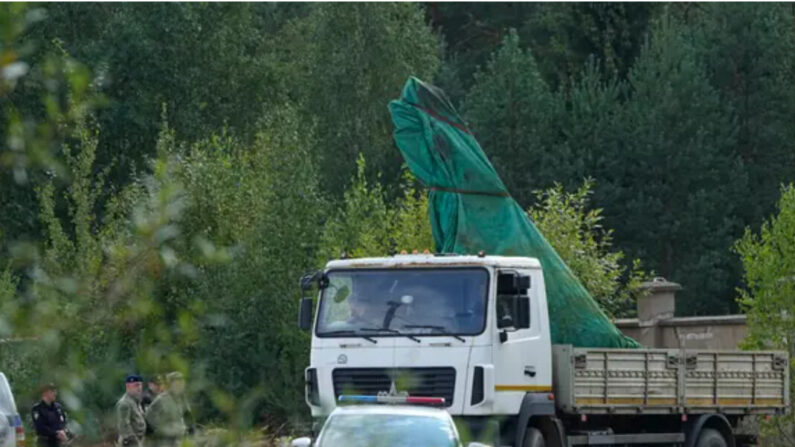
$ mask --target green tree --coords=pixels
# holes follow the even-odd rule
[[[11,243],[19,239],[39,236],[38,204],[35,193],[29,185],[54,174],[64,176],[65,170],[58,156],[61,144],[69,137],[72,127],[94,109],[98,99],[91,87],[91,72],[56,44],[35,41],[31,42],[25,38],[33,27],[44,20],[44,11],[40,8],[29,8],[23,3],[0,5],[0,102],[0,196],[0,229],[5,243]],[[5,253],[4,247],[0,246],[0,256]]]
[[[46,6],[47,18],[25,33],[21,43],[38,47],[30,62],[33,68],[45,63],[42,52],[55,42],[73,57],[89,65],[95,74],[92,86],[106,95],[107,100],[95,115],[102,130],[97,151],[97,170],[112,166],[108,188],[130,183],[132,170],[146,170],[158,137],[162,105],[167,105],[170,125],[181,139],[192,141],[207,137],[225,125],[232,131],[245,137],[253,137],[252,124],[271,103],[281,97],[283,83],[271,66],[274,46],[269,36],[294,14],[265,5],[177,4],[144,5],[126,4],[52,4]],[[37,94],[43,84],[29,82],[19,102],[25,103]]]
[[[613,248],[612,230],[603,227],[602,209],[589,209],[589,199],[592,194],[593,184],[592,180],[586,180],[575,192],[566,192],[560,184],[536,194],[537,203],[529,209],[528,214],[539,230],[588,291],[597,301],[605,311],[614,316],[627,316],[636,310],[634,304],[639,292],[639,285],[646,275],[640,268],[640,261],[636,259],[631,261],[630,266],[625,266],[625,253]]]
[[[486,65],[494,52],[500,48],[510,29],[520,28],[525,20],[539,9],[539,5],[534,3],[504,2],[442,3],[425,3],[426,15],[431,25],[443,38],[443,61],[435,84],[442,88],[455,105],[462,100],[474,81],[474,75],[480,67]]]
[[[645,44],[638,59],[630,71],[625,103],[618,117],[620,135],[614,145],[600,149],[602,159],[621,162],[597,166],[593,175],[599,186],[594,201],[606,210],[605,222],[614,229],[617,243],[632,257],[643,259],[645,265],[669,279],[682,283],[684,287],[680,309],[685,313],[724,313],[732,310],[731,294],[736,282],[736,263],[729,255],[729,248],[738,230],[737,207],[746,191],[745,178],[737,157],[733,155],[735,140],[733,121],[721,103],[719,93],[710,85],[705,68],[693,46],[690,29],[670,16],[663,16],[655,25],[649,41]]]
[[[702,6],[691,20],[698,31],[698,48],[705,61],[711,84],[721,92],[723,107],[734,113],[737,136],[735,151],[740,155],[747,173],[749,190],[740,213],[746,224],[756,226],[772,211],[778,196],[780,183],[795,179],[795,102],[795,29],[792,25],[793,15],[792,5],[778,4],[753,5],[749,4],[710,4]]]
[[[744,344],[747,349],[779,349],[787,351],[792,359],[795,354],[795,287],[795,187],[791,184],[781,188],[781,194],[776,213],[763,223],[757,234],[747,227],[744,234],[734,245],[734,249],[741,257],[744,273],[744,286],[740,291],[739,304],[748,317],[748,334]],[[765,434],[779,438],[775,445],[791,445],[795,439],[795,427],[791,415],[778,418],[765,426]],[[795,383],[795,363],[790,363],[791,394]]]
[[[247,143],[228,135],[213,137],[177,151],[182,161],[176,174],[185,186],[190,201],[184,212],[184,230],[205,240],[230,247],[231,259],[226,263],[199,266],[199,275],[195,280],[175,284],[174,299],[178,302],[201,302],[205,307],[203,319],[198,329],[198,342],[191,352],[192,364],[211,385],[200,409],[202,417],[224,417],[238,427],[249,427],[268,413],[278,423],[301,418],[305,412],[303,400],[303,368],[307,365],[309,340],[294,326],[301,292],[297,285],[298,278],[314,266],[314,254],[319,243],[318,229],[326,208],[317,188],[317,171],[309,152],[313,142],[313,132],[303,124],[295,108],[285,104],[259,121],[257,135],[253,143]]]
[[[349,257],[386,256],[404,250],[432,251],[434,247],[429,220],[427,194],[416,189],[413,178],[404,170],[401,193],[396,202],[390,202],[380,182],[369,183],[365,175],[366,167],[364,157],[360,156],[357,160],[357,173],[345,195],[339,210],[325,223],[320,246],[318,263],[321,267],[327,261],[344,255]]]
[[[475,83],[463,102],[463,114],[471,124],[474,133],[511,193],[522,204],[531,204],[534,190],[552,185],[556,180],[567,181],[573,178],[571,169],[575,166],[567,148],[560,139],[559,123],[565,111],[559,97],[551,92],[538,70],[535,60],[530,52],[520,48],[518,36],[512,31],[505,39],[501,48],[493,56],[486,68],[475,75]]]
[[[426,4],[427,14],[434,28],[445,37],[445,54],[443,76],[436,81],[456,103],[473,84],[478,67],[486,65],[492,53],[496,52],[512,28],[518,30],[525,49],[530,49],[537,59],[542,78],[555,90],[567,87],[570,78],[578,75],[583,65],[592,58],[600,61],[600,73],[609,79],[615,76],[623,79],[640,50],[651,19],[660,7],[652,4],[582,3],[576,4],[554,3],[486,3],[446,4]]]
[[[617,77],[624,80],[642,47],[645,36],[658,6],[653,4],[627,3],[577,3],[542,4],[536,13],[528,17],[521,31],[540,63],[540,70],[544,77],[551,85],[565,87],[569,79],[577,75],[588,60],[594,58],[600,62],[599,66],[606,79]]]
[[[306,122],[315,122],[319,139],[313,155],[319,164],[322,190],[330,191],[335,198],[341,197],[347,182],[356,172],[356,157],[362,153],[368,161],[371,171],[368,176],[373,181],[381,171],[388,186],[396,185],[400,176],[400,158],[392,143],[392,125],[386,106],[388,101],[398,96],[400,87],[409,75],[431,79],[438,66],[438,41],[424,21],[422,11],[417,5],[408,3],[357,3],[353,4],[317,4],[307,17],[293,22],[282,34],[285,59],[293,80],[291,92],[301,102]]]

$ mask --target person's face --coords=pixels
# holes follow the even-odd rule
[[[47,390],[43,392],[42,396],[42,400],[48,403],[51,403],[55,401],[57,396],[57,391],[55,390]]]
[[[181,394],[183,393],[185,388],[185,384],[184,380],[178,379],[172,382],[169,388],[169,390],[176,394]]]
[[[129,395],[137,399],[141,398],[143,390],[142,382],[134,382],[126,384],[126,390]]]
[[[149,391],[156,394],[160,392],[160,386],[155,382],[149,382],[147,385]]]
[[[366,308],[363,302],[359,299],[354,298],[350,301],[350,305],[351,315],[355,317],[360,317],[364,316]]]

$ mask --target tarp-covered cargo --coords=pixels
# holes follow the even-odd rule
[[[395,140],[411,171],[430,189],[429,212],[437,252],[474,254],[482,250],[489,254],[536,257],[541,262],[546,285],[553,343],[566,344],[582,347],[638,347],[637,342],[621,334],[531,221],[525,212],[510,196],[506,188],[465,123],[442,91],[415,78],[410,78],[405,85],[400,99],[390,102],[389,107],[395,127]]]

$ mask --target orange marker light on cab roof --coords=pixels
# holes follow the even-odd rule
[[[400,254],[404,255],[408,253],[407,252],[406,250],[402,250],[401,249]]]
[[[412,254],[418,254],[418,250],[416,249],[415,248],[412,252]]]

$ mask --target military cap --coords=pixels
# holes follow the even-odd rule
[[[174,372],[168,373],[166,376],[167,382],[171,383],[178,380],[182,380],[184,379],[183,375],[179,372]]]
[[[143,382],[142,376],[134,374],[129,374],[125,379],[125,383],[130,383]]]

